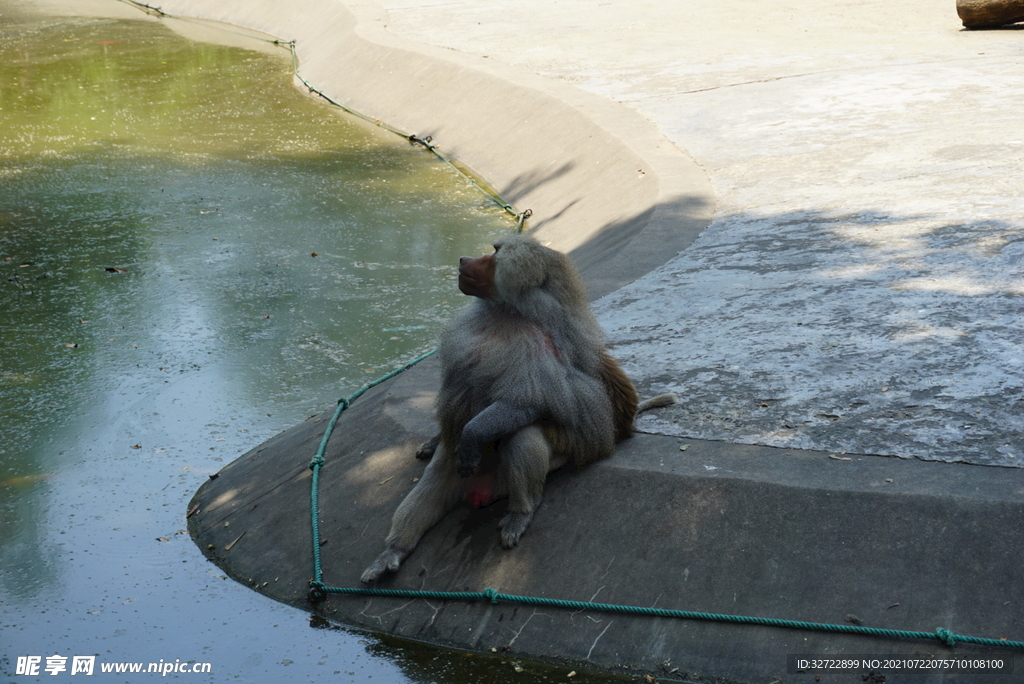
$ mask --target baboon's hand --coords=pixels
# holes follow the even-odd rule
[[[387,547],[377,558],[364,572],[361,577],[362,583],[370,583],[376,580],[386,572],[394,572],[398,570],[402,561],[408,555],[409,551],[390,544]]]
[[[417,451],[415,455],[418,460],[429,460],[433,457],[440,442],[440,435],[435,435],[435,436],[423,443]]]

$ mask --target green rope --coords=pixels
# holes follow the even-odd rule
[[[321,90],[315,87],[302,76],[298,68],[298,60],[295,40],[287,43],[281,41],[277,44],[288,46],[292,55],[294,74],[311,93],[315,94],[332,105],[356,117],[389,131],[425,148],[497,204],[506,212],[516,218],[518,222],[518,232],[522,232],[523,224],[532,213],[529,209],[518,213],[512,205],[480,185],[476,179],[467,173],[439,150],[437,146],[432,143],[432,136],[421,137],[400,130],[376,118],[372,118],[337,101]]]
[[[318,603],[326,598],[328,594],[376,596],[382,597],[463,601],[487,600],[495,604],[501,601],[529,605],[670,618],[756,625],[804,630],[863,635],[895,639],[933,639],[952,647],[959,643],[1018,649],[1024,649],[1024,642],[959,635],[944,628],[938,628],[933,632],[896,630],[852,625],[841,625],[769,618],[575,601],[504,594],[488,587],[481,592],[457,592],[385,589],[362,587],[333,587],[325,585],[323,580],[318,519],[318,474],[324,463],[325,449],[339,416],[351,403],[369,389],[397,375],[435,352],[432,351],[400,367],[377,380],[365,385],[348,398],[339,400],[338,406],[326,428],[319,447],[309,466],[313,471],[311,490],[311,506],[314,579],[310,580],[308,598],[313,603]]]
[[[314,579],[310,581],[311,591],[311,597],[314,585],[322,586],[322,569],[320,547],[318,490],[319,486],[319,472],[325,462],[324,455],[329,439],[340,416],[349,405],[368,390],[394,377],[433,354],[437,351],[432,350],[373,381],[364,385],[347,398],[340,399],[334,412],[326,427],[317,451],[308,466],[312,471],[311,494],[311,524],[313,551]]]
[[[336,423],[342,412],[357,398],[369,389],[393,377],[434,353],[433,351],[364,386],[348,398],[339,400],[338,406],[326,428],[319,447],[309,466],[313,471],[311,487],[311,506],[314,577],[309,583],[308,599],[313,603],[318,603],[326,598],[328,594],[376,596],[382,597],[463,601],[487,600],[495,604],[501,601],[529,605],[658,617],[766,626],[813,631],[864,635],[894,639],[928,639],[937,640],[950,647],[962,643],[1005,648],[1024,649],[1024,642],[959,635],[942,627],[932,632],[898,630],[851,625],[842,625],[769,618],[575,601],[504,594],[487,587],[483,592],[457,592],[385,589],[361,587],[332,587],[324,584],[320,549],[318,492],[319,470],[323,467],[325,450]]]
[[[173,16],[166,13],[161,9],[136,0],[120,0],[123,2],[143,11],[144,12],[155,16],[162,17],[166,16],[168,17]]]
[[[897,630],[850,625],[842,625],[746,616],[586,602],[504,594],[488,588],[481,592],[453,592],[383,589],[357,587],[353,588],[328,587],[319,582],[311,582],[311,599],[315,595],[318,601],[330,594],[364,595],[397,598],[460,600],[464,601],[487,600],[494,604],[502,601],[527,605],[595,611],[623,614],[756,625],[825,632],[855,634],[896,639],[928,639],[937,640],[950,647],[963,643],[1005,648],[1024,649],[1024,642],[959,635],[943,628],[930,632]]]

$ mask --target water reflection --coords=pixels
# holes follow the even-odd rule
[[[307,629],[306,616],[233,583],[203,559],[184,531],[184,504],[203,480],[237,455],[431,346],[440,324],[463,301],[453,285],[457,255],[477,252],[511,224],[499,209],[428,154],[300,95],[292,86],[288,54],[188,42],[155,21],[30,16],[22,6],[0,0],[0,299],[0,635],[0,671],[13,675],[19,655],[97,655],[100,662],[194,660],[213,664],[213,681],[364,681],[373,674],[390,681],[542,681],[499,661],[475,670],[462,670],[459,656],[402,646],[366,650],[365,640],[343,631]]]

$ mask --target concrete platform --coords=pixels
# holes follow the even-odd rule
[[[717,122],[779,107],[768,88],[698,110],[682,96],[701,80],[688,75],[660,13],[687,12],[674,3],[459,3],[390,5],[396,26],[378,4],[353,0],[239,1],[166,0],[163,11],[239,24],[297,42],[303,75],[338,101],[433,141],[521,208],[531,208],[537,236],[576,257],[619,352],[644,392],[679,388],[686,399],[677,412],[643,419],[648,433],[623,443],[613,458],[575,475],[553,475],[537,518],[517,550],[501,551],[495,528],[503,506],[454,512],[433,530],[385,587],[506,593],[921,631],[945,628],[961,634],[1022,640],[1024,470],[954,463],[934,446],[943,439],[1012,466],[1021,442],[1015,405],[1020,369],[1013,343],[1018,195],[997,190],[971,197],[986,175],[964,167],[940,169],[936,177],[969,178],[974,185],[945,187],[940,200],[961,202],[947,218],[954,222],[980,203],[988,227],[963,253],[993,248],[1001,260],[968,263],[987,270],[985,292],[937,291],[915,329],[926,346],[877,349],[878,339],[859,334],[896,288],[874,282],[869,296],[856,288],[873,273],[864,260],[921,258],[920,277],[944,267],[959,275],[961,252],[924,249],[935,225],[907,210],[916,186],[893,178],[878,206],[899,207],[900,218],[871,224],[910,250],[889,258],[884,239],[867,255],[822,238],[843,215],[862,216],[866,184],[844,190],[817,182],[830,166],[828,146],[772,167],[776,153],[755,142],[782,126],[790,153],[801,137],[849,124],[849,110],[776,124],[764,115],[751,130],[726,141]],[[787,673],[788,654],[1013,654],[1003,650],[754,627],[476,604],[332,597],[314,609],[332,620],[443,644],[652,673],[659,678],[846,682],[852,674]],[[381,548],[391,514],[423,468],[411,454],[432,429],[430,410],[437,373],[430,360],[369,392],[344,413],[329,447],[320,490],[325,583],[350,587]],[[197,492],[189,529],[202,549],[232,576],[269,596],[305,608],[310,567],[309,468],[328,414],[290,430],[238,459]],[[754,6],[740,1],[735,19],[706,26],[708,58],[732,69],[738,84],[792,81],[805,73],[808,54],[830,75],[827,46],[840,40],[835,28],[821,28],[810,43],[786,42],[777,21],[764,36],[740,20]],[[795,290],[824,308],[772,309],[781,292],[813,283],[840,265],[820,256],[840,247],[862,270],[825,290]],[[955,377],[974,354],[972,382],[923,397],[924,411],[903,406],[923,390],[900,377],[934,376],[933,360]],[[929,317],[949,304],[959,314],[972,304],[989,326],[946,331]],[[894,682],[1012,682],[1021,675],[902,673]],[[626,106],[610,100],[603,72],[656,87]],[[998,128],[1012,142],[1020,80],[1010,81],[996,107]],[[855,42],[832,56],[852,68],[856,52],[879,68],[869,29],[856,21]],[[971,442],[961,419],[973,391],[990,442]],[[1007,39],[985,38],[1001,69],[1021,58]],[[728,55],[729,45],[754,46],[775,58],[742,65]],[[925,15],[919,2],[880,13],[894,23]],[[911,171],[921,160],[894,147],[888,165]],[[821,339],[828,329],[853,346],[837,357]],[[825,402],[844,372],[864,381]],[[684,137],[703,154],[704,170],[677,146]],[[781,378],[787,373],[805,384],[794,401]],[[532,20],[543,38],[505,30]],[[899,446],[904,424],[914,424],[913,450]],[[687,91],[655,68],[672,62]],[[708,67],[706,90],[728,89]],[[828,4],[833,19],[857,8]],[[726,370],[706,349],[732,356]],[[621,28],[637,50],[626,50],[615,34]],[[901,343],[905,326],[879,337]],[[1020,179],[1022,171],[1005,164],[1005,179]],[[900,132],[897,124],[878,134],[889,141]],[[789,235],[787,226],[809,226],[809,232]],[[879,386],[860,404],[864,384]],[[857,218],[840,233],[867,225]]]
[[[458,509],[428,534],[398,573],[380,582],[382,588],[477,592],[489,587],[508,594],[631,605],[921,631],[945,627],[962,634],[1015,639],[1022,629],[1017,588],[1024,585],[1024,566],[1021,562],[1024,471],[875,457],[832,458],[827,454],[692,440],[650,435],[639,435],[621,444],[613,458],[579,473],[553,475],[534,523],[515,551],[501,550],[496,532],[504,503],[481,510]],[[230,464],[192,500],[202,511],[190,519],[190,531],[210,559],[236,579],[269,596],[342,623],[459,648],[508,650],[522,656],[584,662],[604,669],[648,672],[666,680],[714,676],[747,682],[815,680],[812,675],[787,674],[787,654],[1012,655],[1013,651],[813,632],[497,604],[332,596],[314,608],[305,600],[311,572],[308,460],[317,448],[330,411],[280,435]],[[426,409],[437,381],[435,365],[429,360],[361,397],[340,419],[321,473],[320,500],[324,582],[330,586],[359,587],[359,574],[380,550],[394,509],[423,470],[413,452],[433,427]],[[1019,673],[1000,676],[901,677],[895,681],[1019,682]],[[849,673],[820,681],[851,682]]]

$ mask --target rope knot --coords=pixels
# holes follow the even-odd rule
[[[954,634],[950,631],[944,628],[938,628],[936,631],[936,636],[948,646],[953,647],[957,642]]]
[[[310,587],[307,596],[309,601],[314,604],[321,602],[326,598],[327,594],[325,590],[325,585],[321,582],[312,579],[309,584]]]
[[[491,588],[485,588],[483,592],[485,596],[489,598],[492,604],[496,604],[499,602],[498,597],[498,592]]]
[[[527,209],[522,212],[514,215],[517,220],[517,226],[516,233],[522,233],[524,226],[526,220],[532,216],[532,209]],[[514,210],[512,206],[508,204],[502,204],[503,208],[510,213],[514,213]]]

